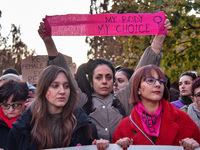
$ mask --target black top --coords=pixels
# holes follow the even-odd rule
[[[10,129],[10,128],[1,118],[0,120],[0,148],[4,148],[2,149],[6,150],[8,146],[8,138],[7,140],[8,136]]]
[[[36,150],[38,149],[37,142],[35,141],[31,141],[31,128],[30,124],[31,120],[31,113],[30,108],[27,108],[22,114],[19,118],[13,125],[12,129],[10,130],[9,137],[9,150]],[[92,123],[90,119],[87,115],[81,108],[77,108],[74,114],[77,119],[77,125],[73,131],[72,134],[71,142],[69,146],[76,146],[77,144],[86,145],[91,145],[93,140],[98,138],[97,133],[96,126]],[[92,126],[93,135],[92,135],[94,139],[91,139],[88,134],[88,131],[86,126],[89,122]]]

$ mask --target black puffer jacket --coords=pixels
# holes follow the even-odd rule
[[[8,138],[7,140],[10,128],[1,118],[0,120],[0,148],[4,148],[2,149],[7,150],[8,142],[7,144],[8,140]]]
[[[31,113],[29,107],[28,109],[23,112],[23,113],[15,123],[13,123],[13,127],[11,129],[9,135],[9,150],[36,150],[38,149],[37,142],[33,141],[31,141],[31,133],[30,135],[31,129],[30,123],[31,119]],[[92,127],[93,134],[93,138],[96,139],[98,138],[97,133],[96,127],[91,121],[89,118],[81,108],[77,108],[75,112],[75,115],[77,119],[77,125],[72,134],[72,138],[71,141],[70,146],[76,146],[77,144],[86,145],[91,145],[93,140],[89,137],[87,129],[86,124],[91,123]]]

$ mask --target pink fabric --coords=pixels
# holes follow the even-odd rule
[[[142,102],[139,102],[138,105],[135,106],[135,108],[139,115],[141,119],[142,123],[144,129],[147,134],[155,137],[158,137],[159,135],[160,128],[162,115],[162,104],[160,101],[160,105],[159,107],[155,112],[154,114],[151,114],[143,107]]]
[[[113,13],[105,14],[96,14],[92,15],[88,14],[70,14],[64,15],[46,16],[44,21],[46,29],[46,33],[42,36],[101,36],[124,35],[150,35],[163,34],[167,34],[167,30],[164,29],[164,21],[166,20],[165,13],[163,12],[160,12],[156,13],[137,13],[117,14]]]

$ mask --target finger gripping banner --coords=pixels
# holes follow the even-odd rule
[[[159,12],[157,13],[137,13],[117,14],[113,13],[101,14],[96,14],[92,15],[88,14],[70,14],[64,15],[46,16],[44,21],[46,30],[44,36],[102,36],[125,35],[150,35],[167,34],[167,30],[165,30],[164,25],[164,21],[166,20],[165,13],[163,12]]]

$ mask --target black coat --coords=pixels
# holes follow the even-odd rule
[[[11,129],[9,135],[9,150],[36,150],[38,149],[37,142],[33,141],[31,141],[30,133],[31,131],[30,120],[31,122],[31,114],[30,109],[26,109],[15,123],[13,123],[13,127]],[[98,138],[97,133],[96,127],[91,121],[84,111],[80,108],[77,108],[74,114],[76,116],[77,120],[77,125],[75,129],[73,130],[72,137],[71,141],[70,146],[75,146],[80,143],[82,145],[91,145],[93,140]],[[86,124],[91,123],[93,132],[93,138],[95,139],[91,139],[88,135]]]
[[[0,120],[0,148],[4,148],[2,149],[6,150],[8,146],[8,138],[7,140],[8,136],[10,129],[10,128],[1,118]]]

